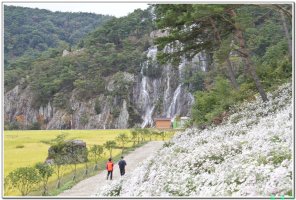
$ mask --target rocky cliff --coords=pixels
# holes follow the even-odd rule
[[[36,107],[33,104],[32,92],[30,90],[30,86],[25,87],[18,85],[13,89],[7,92],[4,97],[5,122],[12,123],[16,121],[21,123],[24,129],[35,123],[41,124],[41,129],[99,129],[122,128],[129,128],[134,126],[147,127],[153,126],[153,117],[168,117],[172,118],[177,115],[186,116],[190,116],[190,108],[194,100],[193,95],[189,93],[188,86],[183,84],[185,71],[195,71],[199,69],[205,70],[207,64],[204,53],[200,53],[190,61],[183,58],[181,63],[176,67],[169,64],[161,65],[156,61],[157,47],[152,45],[145,53],[147,60],[140,65],[141,70],[139,74],[132,74],[125,72],[118,72],[111,76],[107,77],[105,89],[106,93],[98,95],[94,98],[82,101],[77,98],[78,93],[73,90],[71,94],[68,107],[71,109],[61,109],[53,106],[53,103],[49,101],[46,106]],[[151,38],[156,37],[164,33],[159,33],[155,31],[150,34]],[[125,95],[121,94],[122,89],[128,92]],[[172,51],[168,46],[164,51]]]

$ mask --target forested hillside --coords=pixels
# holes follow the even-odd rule
[[[62,56],[62,52],[51,49],[43,52],[42,55],[34,59],[28,60],[18,59],[10,68],[5,71],[5,90],[8,91],[18,85],[21,90],[26,89],[31,93],[30,102],[25,104],[25,106],[34,109],[50,105],[57,110],[61,110],[69,115],[74,112],[76,106],[70,101],[90,103],[87,101],[91,100],[91,111],[87,113],[85,109],[77,117],[77,123],[87,125],[89,118],[89,114],[98,117],[99,114],[106,114],[113,118],[118,118],[120,114],[120,107],[124,100],[130,102],[129,97],[129,90],[132,86],[134,80],[133,76],[139,74],[142,64],[146,58],[144,52],[151,46],[152,41],[149,35],[153,29],[151,11],[149,10],[143,11],[137,10],[126,17],[112,19],[80,41],[80,43],[72,47],[68,54]],[[129,106],[129,117],[131,118],[135,109]],[[105,103],[113,103],[114,107],[104,106]],[[24,115],[22,111],[18,111],[15,115]],[[8,117],[8,121],[14,121],[13,117]],[[104,107],[108,107],[108,111],[103,112]],[[47,118],[43,112],[41,118]],[[36,120],[35,114],[30,115]],[[137,114],[138,121],[142,119]],[[135,120],[133,118],[130,123],[133,124]],[[52,112],[47,115],[52,117]],[[110,82],[113,84],[107,88]],[[19,126],[16,126],[24,128],[24,125]]]
[[[271,90],[290,79],[292,74],[292,55],[291,42],[292,36],[291,31],[292,9],[291,5],[233,5],[229,4],[219,5],[214,5],[185,4],[183,5],[156,5],[155,9],[158,27],[169,31],[168,36],[157,38],[156,41],[160,49],[164,49],[168,44],[174,51],[160,53],[158,57],[161,62],[181,63],[180,54],[190,58],[194,57],[199,51],[205,51],[211,58],[211,66],[204,72],[199,71],[190,75],[188,82],[192,81],[196,84],[195,99],[196,100],[192,110],[193,120],[196,124],[220,123],[230,106],[245,99],[252,99],[253,95],[258,93],[264,101],[268,101],[266,91]]]
[[[5,73],[5,88],[10,89],[18,84],[20,79],[26,77],[26,74],[30,74],[31,78],[28,82],[36,86],[54,84],[50,87],[42,87],[42,91],[34,90],[35,94],[39,94],[44,97],[46,103],[51,99],[55,93],[66,88],[70,92],[73,88],[74,82],[86,81],[90,84],[104,84],[99,81],[94,81],[96,76],[99,80],[109,75],[119,71],[135,72],[139,72],[140,61],[143,61],[142,54],[149,46],[148,36],[152,30],[152,21],[148,11],[144,12],[139,10],[127,17],[118,19],[114,18],[97,30],[82,39],[79,44],[73,45],[71,51],[66,44],[65,48],[74,54],[62,57],[62,52],[53,48],[43,52],[41,55],[34,59],[26,59],[24,58],[16,60]],[[92,96],[96,95],[91,92],[97,89],[97,93],[101,90],[93,86],[86,89]],[[89,95],[81,95],[81,98],[89,98]],[[71,79],[64,84],[64,79]],[[56,29],[65,31],[62,27]],[[75,22],[80,19],[72,19]],[[32,38],[31,33],[27,36]],[[47,37],[46,33],[41,35]],[[142,36],[146,34],[146,38]],[[65,22],[65,19],[60,20]],[[42,105],[42,98],[40,102]],[[52,83],[53,80],[56,84]],[[141,21],[142,19],[147,21]]]
[[[191,116],[191,121],[188,125],[206,126],[212,123],[219,124],[226,117],[231,106],[245,100],[251,101],[258,93],[264,102],[269,101],[266,95],[267,91],[271,91],[283,83],[291,81],[292,74],[291,51],[291,21],[292,13],[290,5],[236,5],[164,4],[154,5],[145,11],[137,10],[125,17],[111,19],[100,27],[86,36],[76,46],[73,40],[66,41],[74,45],[63,54],[59,49],[48,49],[34,59],[18,59],[5,70],[5,123],[9,129],[40,128],[44,129],[69,128],[124,128],[136,126],[153,126],[153,117],[170,117]],[[66,18],[62,19],[64,26],[68,23]],[[63,32],[67,27],[63,27],[56,29]]]
[[[40,53],[51,48],[55,48],[59,47],[64,48],[70,48],[77,43],[88,33],[97,28],[105,22],[112,18],[111,16],[106,16],[97,14],[85,13],[76,13],[54,12],[43,9],[36,9],[12,6],[4,6],[4,25],[5,29],[4,38],[5,67],[8,68],[10,63],[14,60],[24,55],[23,59],[34,59],[38,57]]]

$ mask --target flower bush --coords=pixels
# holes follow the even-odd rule
[[[293,132],[292,125],[292,84],[285,84],[273,93],[268,94],[269,101],[265,103],[258,97],[252,102],[245,102],[238,106],[234,106],[228,119],[218,126],[213,126],[203,130],[191,129],[176,134],[169,144],[164,145],[154,157],[150,157],[132,172],[121,179],[99,190],[97,196],[110,196],[115,195],[125,197],[151,197],[156,196],[161,197],[184,196],[200,197],[223,196],[239,197],[244,196],[269,196],[291,195],[292,187],[292,171],[293,167],[292,156],[292,137]]]

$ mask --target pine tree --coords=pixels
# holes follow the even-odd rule
[[[169,32],[168,36],[157,39],[156,42],[162,50],[166,45],[170,45],[174,47],[174,52],[170,53],[160,53],[158,58],[163,61],[169,61],[176,63],[180,61],[180,56],[184,54],[188,57],[192,57],[203,50],[213,51],[218,50],[221,45],[222,41],[231,35],[234,37],[238,47],[239,48],[233,49],[238,52],[244,61],[245,67],[254,82],[264,102],[268,100],[265,92],[258,75],[257,75],[254,64],[251,62],[250,53],[247,48],[244,36],[243,24],[241,22],[236,10],[242,6],[240,5],[214,5],[216,4],[205,5],[193,4],[195,5],[186,4],[166,5],[163,4],[155,6],[156,13],[158,20],[158,27]],[[231,69],[231,63],[228,63],[228,72],[231,82],[236,85],[232,70]],[[215,25],[219,23],[219,27]]]

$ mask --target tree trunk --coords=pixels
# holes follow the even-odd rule
[[[267,96],[260,81],[260,79],[257,74],[253,65],[250,58],[250,55],[247,49],[246,50],[245,40],[243,36],[243,32],[242,31],[237,24],[234,25],[235,31],[235,36],[239,44],[240,49],[239,52],[242,56],[245,62],[244,62],[248,71],[255,83],[257,89],[264,102],[268,101]],[[236,12],[235,14],[234,10],[229,10],[229,12],[232,17],[236,17]]]
[[[285,35],[288,43],[288,48],[290,62],[292,59],[292,43],[289,33],[288,28],[285,17],[283,13],[284,12],[280,12],[281,18],[282,23]]]
[[[239,89],[239,85],[236,80],[235,77],[235,76],[232,66],[231,62],[229,58],[229,57],[226,58],[227,66],[228,76],[229,76],[231,83],[234,88],[238,90]]]
[[[94,167],[93,171],[97,171],[98,169],[98,163],[97,161]]]
[[[57,187],[55,188],[59,189],[61,185],[61,174],[60,167],[62,166],[58,165],[57,166],[57,179],[58,177]]]
[[[77,164],[74,164],[74,174],[72,180],[75,181],[76,181],[76,177],[77,173],[76,172]]]
[[[59,189],[61,185],[61,182],[59,177],[58,180],[56,188]]]
[[[88,174],[88,165],[86,161],[85,166],[85,176],[89,175]]]
[[[235,89],[239,89],[239,85],[236,80],[235,77],[235,75],[232,67],[231,62],[229,59],[229,54],[226,59],[227,66],[226,64],[227,69],[227,73],[229,77],[230,81],[232,85]],[[214,20],[210,17],[210,22],[214,31],[214,33],[215,37],[221,47],[222,42],[221,37],[216,27]]]

